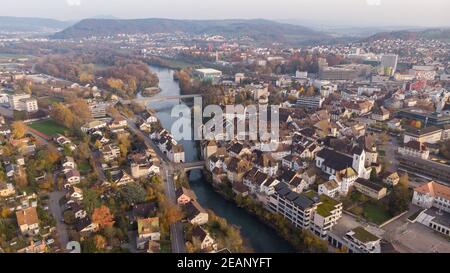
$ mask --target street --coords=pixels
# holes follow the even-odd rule
[[[56,222],[56,228],[60,244],[62,251],[64,251],[69,240],[66,224],[62,222],[63,218],[63,212],[59,202],[65,194],[63,191],[58,191],[57,186],[57,173],[55,173],[53,179],[54,177],[54,191],[49,194],[49,209],[53,216]]]
[[[169,161],[166,155],[163,154],[150,138],[138,129],[134,123],[134,121],[126,117],[123,117],[127,120],[129,129],[135,134],[142,138],[146,145],[152,148],[156,154],[160,161],[160,172],[165,174],[164,180],[165,184],[165,191],[168,198],[172,204],[176,204],[175,184],[173,180],[174,167]],[[172,253],[185,253],[185,246],[183,226],[179,220],[178,222],[170,226],[171,239]]]
[[[107,180],[102,167],[101,160],[101,156],[99,151],[97,149],[96,151],[92,151],[92,153],[91,154],[96,166],[96,170],[99,180],[103,182]]]

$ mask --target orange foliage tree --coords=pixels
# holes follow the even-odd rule
[[[92,217],[92,222],[98,224],[100,229],[102,229],[108,227],[112,227],[114,224],[114,218],[112,214],[111,213],[109,208],[103,205],[103,206],[94,209]]]

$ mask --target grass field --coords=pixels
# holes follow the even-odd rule
[[[78,167],[80,171],[80,172],[85,173],[89,172],[91,169],[89,162],[83,162],[79,164],[78,163]]]
[[[30,127],[50,137],[54,136],[57,134],[64,134],[65,131],[69,129],[57,123],[54,120],[50,119],[46,119],[48,120],[44,120],[31,123],[29,126]]]
[[[364,216],[367,220],[376,224],[381,224],[385,222],[391,218],[388,211],[384,210],[381,206],[375,204],[369,203],[367,203],[363,205],[363,211]]]

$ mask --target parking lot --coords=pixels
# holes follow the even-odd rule
[[[383,238],[392,243],[397,251],[404,253],[431,253],[435,252],[440,253],[450,253],[450,240],[429,228],[419,223],[411,223],[406,219],[419,208],[412,206],[410,212],[389,224],[384,227],[385,232]]]

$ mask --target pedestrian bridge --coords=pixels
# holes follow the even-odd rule
[[[154,102],[159,102],[168,100],[183,99],[193,98],[197,97],[201,97],[201,95],[199,94],[193,94],[189,95],[183,95],[163,96],[147,97],[143,97],[127,100],[120,99],[120,102],[125,105],[133,103],[137,103],[146,104]]]
[[[194,162],[188,162],[179,164],[178,166],[185,171],[198,170],[202,170],[205,166],[205,161],[196,161]]]

